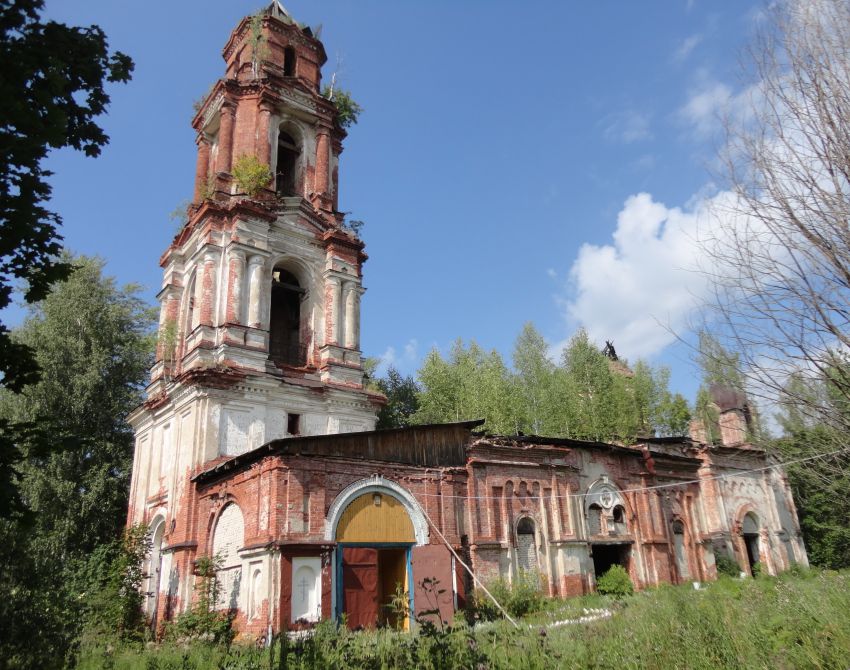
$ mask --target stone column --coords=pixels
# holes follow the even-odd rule
[[[327,334],[328,339],[327,344],[339,345],[341,339],[342,313],[342,288],[341,281],[336,277],[330,276],[327,280],[327,288],[329,295]]]
[[[216,316],[215,304],[216,300],[216,284],[217,264],[219,252],[217,250],[209,249],[204,252],[203,271],[200,278],[202,286],[201,302],[199,308],[201,324],[211,326]]]
[[[245,254],[242,250],[232,249],[228,255],[229,259],[228,264],[228,289],[226,315],[226,320],[228,323],[243,324],[242,293],[242,289],[245,266]]]
[[[234,110],[233,106],[223,102],[220,113],[219,145],[216,160],[216,172],[222,172],[229,173],[232,165]]]
[[[346,282],[345,289],[345,308],[344,331],[344,346],[349,349],[358,349],[359,345],[359,291],[356,282]]]
[[[270,127],[271,107],[266,103],[261,103],[259,109],[257,129],[256,148],[256,154],[260,163],[270,167],[271,150],[269,133]]]
[[[328,192],[330,159],[330,144],[329,129],[320,125],[317,129],[317,141],[314,191],[320,195],[326,195]]]
[[[198,149],[195,184],[193,199],[194,204],[200,203],[206,190],[209,171],[210,151],[210,145],[205,136],[201,133],[196,140]]]
[[[248,261],[248,275],[249,287],[248,314],[247,325],[252,328],[260,328],[261,324],[262,312],[261,308],[262,304],[263,272],[265,264],[265,258],[261,256],[256,255],[250,257]]]

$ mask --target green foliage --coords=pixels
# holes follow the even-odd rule
[[[715,555],[715,564],[718,576],[738,577],[740,575],[741,569],[737,562],[725,553],[719,553]]]
[[[10,305],[14,288],[22,286],[24,302],[32,304],[45,298],[53,284],[68,277],[72,268],[61,254],[60,216],[46,207],[51,195],[50,172],[41,165],[50,150],[69,147],[96,157],[109,139],[95,120],[105,111],[110,100],[104,88],[104,82],[127,82],[134,65],[126,54],[109,52],[105,34],[98,26],[76,27],[41,19],[44,0],[21,0],[0,4],[0,28],[2,32],[0,100],[0,144],[3,148],[0,163],[0,225],[2,229],[2,251],[0,255],[0,310]],[[48,452],[55,444],[30,425],[7,420],[0,422],[0,517],[19,512],[24,508],[17,491],[18,478],[13,474],[25,441]],[[36,382],[39,375],[35,354],[27,344],[10,336],[10,331],[0,322],[0,375],[4,389],[19,392],[27,384]]]
[[[364,109],[352,98],[350,92],[337,87],[325,86],[322,91],[322,96],[329,100],[333,103],[337,110],[336,121],[341,128],[346,129],[357,123],[360,115]]]
[[[770,580],[722,580],[700,589],[667,586],[640,594],[613,608],[613,617],[588,624],[547,628],[539,613],[522,622],[518,631],[503,620],[474,629],[457,620],[444,630],[434,629],[415,634],[387,629],[354,633],[330,620],[318,624],[314,636],[293,640],[276,636],[269,650],[235,644],[229,647],[204,644],[167,645],[142,651],[139,647],[119,647],[111,653],[83,657],[78,667],[84,670],[109,667],[118,670],[145,670],[152,668],[255,670],[270,668],[313,670],[332,668],[413,668],[429,670],[464,670],[484,668],[490,670],[584,668],[619,670],[623,668],[686,668],[696,670],[755,668],[844,668],[850,651],[850,578],[847,574],[819,573],[802,578],[786,575]],[[570,607],[573,599],[557,604]],[[553,611],[555,620],[565,618]]]
[[[634,588],[628,573],[622,566],[614,564],[602,576],[597,579],[597,592],[603,595],[613,596],[614,598],[621,599],[633,594]]]
[[[850,496],[846,495],[850,487],[850,454],[840,453],[786,466],[786,472],[796,506],[800,526],[811,564],[834,569],[850,567]],[[843,399],[830,393],[831,383],[815,377],[794,376],[789,381],[789,396],[798,399],[798,403],[785,405],[781,414],[777,417],[785,435],[770,445],[781,460],[792,461],[820,454],[827,454],[846,447],[846,432],[841,428],[831,426],[825,416],[844,415]],[[822,413],[814,412],[812,408],[822,408]]]
[[[117,287],[113,279],[102,276],[102,261],[88,258],[65,259],[76,268],[67,281],[56,284],[48,298],[33,307],[24,324],[12,334],[16,341],[32,348],[43,376],[21,394],[0,391],[0,420],[31,425],[52,443],[50,449],[43,449],[43,440],[17,444],[22,451],[15,470],[26,512],[0,521],[0,658],[7,659],[7,667],[61,667],[80,628],[88,595],[102,587],[107,577],[104,571],[119,550],[112,542],[121,535],[126,510],[134,436],[123,418],[142,401],[142,387],[153,357],[152,313],[137,295],[137,287]]]
[[[268,165],[261,163],[257,156],[250,154],[243,154],[237,158],[232,167],[232,174],[238,186],[242,192],[250,197],[255,197],[264,189],[268,186],[271,181],[273,176]]]
[[[235,634],[232,628],[233,613],[217,609],[220,599],[220,584],[216,575],[222,566],[222,557],[201,556],[195,560],[195,598],[190,608],[179,615],[175,621],[166,627],[166,637],[180,642],[203,641],[212,643],[230,645]]]
[[[487,585],[487,588],[495,599],[507,612],[512,618],[519,618],[538,611],[544,606],[544,598],[540,590],[540,575],[535,572],[520,570],[518,575],[512,583],[500,578]],[[503,614],[490,597],[481,590],[476,590],[473,594],[472,605],[473,613],[475,617],[485,621],[491,621],[502,618]]]
[[[387,403],[379,412],[376,427],[379,429],[404,427],[410,425],[412,418],[419,408],[418,394],[419,388],[412,376],[402,377],[394,367],[390,366],[387,371],[386,377],[377,379],[376,384],[377,389],[387,397]]]
[[[158,335],[158,342],[161,352],[162,360],[168,365],[174,364],[178,339],[178,328],[176,319],[167,319],[160,327]]]
[[[262,33],[263,21],[266,12],[262,10],[251,16],[249,27],[248,43],[251,49],[252,74],[255,79],[259,77],[260,71],[260,64],[263,59],[267,58],[268,50],[267,42],[265,37]]]
[[[571,339],[558,364],[549,359],[547,343],[531,324],[526,324],[516,342],[513,356],[514,370],[508,370],[497,351],[486,353],[474,342],[455,341],[446,359],[436,349],[428,353],[419,372],[419,409],[414,416],[415,423],[424,423],[485,418],[487,431],[504,434],[526,433],[596,440],[630,440],[643,435],[684,435],[688,428],[690,413],[685,399],[668,391],[669,371],[665,368],[653,368],[639,361],[632,372],[624,363],[609,360],[581,330]]]
[[[143,607],[145,594],[141,590],[146,574],[143,569],[145,560],[151,549],[151,539],[147,525],[139,524],[125,530],[121,543],[106,543],[98,546],[93,553],[94,565],[101,571],[104,566],[108,566],[103,574],[94,576],[89,581],[92,590],[85,595],[84,622],[81,643],[82,648],[101,646],[107,641],[114,643],[140,641],[144,638],[146,622]]]

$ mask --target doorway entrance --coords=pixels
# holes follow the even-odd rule
[[[340,613],[345,616],[348,627],[354,630],[379,627],[407,628],[408,623],[404,613],[409,607],[410,546],[361,546],[341,545],[338,549],[340,572],[338,582],[341,586]]]
[[[608,543],[602,544],[599,543],[591,545],[591,550],[593,561],[595,576],[597,580],[609,570],[614,565],[620,565],[628,571],[629,565],[629,558],[631,550],[630,544],[626,543]]]
[[[360,629],[387,626],[405,628],[409,627],[409,617],[404,614],[412,610],[412,590],[411,552],[415,542],[413,525],[402,503],[390,494],[371,492],[355,498],[343,512],[336,530],[336,616],[345,616],[349,629]]]
[[[746,550],[750,573],[754,574],[754,566],[760,562],[760,549],[759,534],[760,526],[758,518],[754,513],[750,512],[744,518],[742,524],[742,534]]]

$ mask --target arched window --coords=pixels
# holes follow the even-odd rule
[[[269,355],[272,361],[279,364],[300,367],[306,363],[306,344],[301,342],[301,303],[306,292],[300,285],[296,276],[287,270],[276,267],[273,272],[271,292],[269,345]]]
[[[535,536],[535,522],[529,517],[523,517],[518,522],[516,531],[517,537],[517,551],[518,567],[524,571],[537,571],[537,554]]]
[[[286,196],[299,195],[298,182],[298,166],[300,154],[300,149],[291,135],[281,130],[278,135],[276,181],[276,190],[279,195]]]
[[[289,46],[284,49],[284,76],[294,76],[296,72],[296,57],[295,48]]]
[[[625,534],[627,531],[625,508],[623,505],[615,505],[612,510],[613,531],[617,534]]]

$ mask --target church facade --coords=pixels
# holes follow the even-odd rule
[[[615,563],[625,566],[638,588],[665,582],[702,581],[716,577],[715,556],[730,555],[746,573],[757,563],[771,574],[806,560],[792,497],[783,473],[746,441],[746,400],[717,389],[722,441],[710,446],[697,429],[692,438],[651,438],[627,446],[531,436],[495,437],[479,433],[477,421],[375,431],[376,411],[385,399],[365,387],[359,340],[364,244],[344,226],[338,207],[339,160],[345,136],[334,105],[321,95],[321,67],[326,59],[322,43],[275,2],[256,18],[243,18],[224,47],[225,75],[210,92],[193,120],[198,146],[194,200],[187,223],[162,256],[160,340],[145,403],[128,418],[137,435],[127,524],[148,523],[154,544],[148,563],[147,612],[156,623],[176,616],[192,602],[197,558],[219,556],[220,608],[231,610],[241,633],[258,636],[345,615],[349,626],[410,625],[389,602],[403,595],[413,613],[437,609],[446,620],[467,601],[474,580],[515,579],[524,571],[537,574],[550,597],[592,592],[597,577]],[[253,161],[274,175],[267,188],[248,193],[240,173]]]

